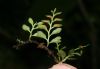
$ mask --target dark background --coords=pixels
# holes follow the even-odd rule
[[[40,21],[40,20],[45,18],[45,14],[48,14],[52,9],[57,8],[58,10],[63,12],[62,16],[61,16],[63,19],[62,25],[63,24],[62,38],[63,44],[67,46],[67,48],[74,48],[80,46],[78,45],[83,45],[90,44],[84,51],[83,55],[76,60],[70,61],[66,61],[66,63],[68,63],[78,68],[79,69],[100,69],[99,65],[100,59],[99,41],[100,37],[99,34],[100,36],[100,1],[98,0],[0,0],[0,69],[46,69],[51,66],[52,66],[54,62],[53,61],[45,52],[45,51],[38,49],[34,47],[30,44],[23,47],[17,50],[12,46],[16,44],[16,39],[18,38],[25,39],[27,35],[21,28],[22,24],[27,23],[27,19],[30,17],[31,17],[35,20],[33,21]]]

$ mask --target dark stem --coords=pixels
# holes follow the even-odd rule
[[[37,45],[37,48],[43,49],[48,52],[49,55],[53,57],[51,58],[54,58],[54,60],[57,64],[58,62],[58,61],[55,56],[53,51],[51,50],[46,46],[45,47],[45,43],[40,43],[37,41],[28,41],[30,40],[26,41],[20,42],[18,44],[13,46],[14,48],[18,49],[20,47],[30,43],[33,43]]]

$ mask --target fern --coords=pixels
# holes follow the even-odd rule
[[[82,55],[82,49],[87,46],[83,46],[82,48],[82,46],[75,49],[73,49],[69,50],[68,55],[67,55],[65,51],[64,51],[66,47],[61,45],[61,36],[59,35],[60,36],[57,35],[56,37],[52,38],[50,37],[52,36],[56,34],[57,34],[61,33],[62,29],[62,24],[61,23],[57,23],[59,20],[59,22],[63,20],[62,19],[57,17],[57,16],[61,14],[63,12],[57,12],[57,11],[56,7],[54,10],[51,10],[51,15],[47,15],[45,16],[49,19],[43,20],[42,20],[39,22],[34,22],[32,18],[30,18],[29,17],[28,22],[31,26],[31,27],[25,24],[22,25],[22,28],[23,30],[28,32],[29,34],[29,41],[33,41],[30,39],[33,37],[37,37],[45,39],[47,43],[45,44],[47,44],[45,48],[45,46],[41,47],[46,49],[44,50],[50,51],[49,46],[51,43],[55,43],[56,44],[55,49],[57,50],[57,54],[55,55],[53,55],[55,59],[56,62],[66,62],[64,61],[69,60],[73,59],[73,58],[75,55],[80,56]],[[45,34],[42,30],[44,30],[46,32]],[[18,40],[19,42],[20,44],[20,40]],[[36,28],[37,30],[35,33]],[[39,29],[43,29],[41,30]]]

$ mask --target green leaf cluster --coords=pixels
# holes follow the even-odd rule
[[[34,22],[32,18],[30,18],[29,17],[28,22],[31,26],[31,27],[25,24],[22,25],[22,28],[23,30],[28,32],[29,34],[29,41],[31,41],[31,38],[34,37],[39,37],[45,39],[47,43],[46,42],[47,46],[46,44],[47,48],[51,43],[55,43],[56,44],[55,48],[57,52],[56,56],[55,54],[56,59],[55,60],[59,62],[65,62],[63,61],[74,59],[73,57],[76,55],[77,56],[81,56],[82,54],[82,48],[81,47],[77,47],[79,48],[69,50],[68,54],[68,56],[64,50],[65,48],[65,46],[62,46],[61,43],[61,36],[58,36],[59,32],[60,34],[62,30],[61,26],[62,28],[62,24],[58,23],[61,21],[63,21],[61,20],[63,19],[56,17],[62,13],[63,12],[57,12],[57,11],[56,7],[54,10],[51,10],[51,15],[47,15],[45,16],[49,19],[43,20],[42,20],[39,22]],[[58,35],[53,38],[50,38],[53,36],[56,35]]]
[[[38,28],[36,28],[37,24],[35,23],[34,22],[32,18],[30,18],[29,17],[28,22],[31,26],[31,27],[25,24],[22,25],[22,29],[28,32],[29,32],[29,39],[30,41],[33,35],[34,37],[33,31],[36,29]]]

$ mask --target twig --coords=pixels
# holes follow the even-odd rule
[[[40,43],[37,41],[23,41],[19,43],[18,44],[13,46],[14,48],[18,49],[18,48],[27,44],[33,43],[37,45],[37,48],[43,49],[48,52],[49,55],[53,57],[55,62],[58,63],[58,62],[52,50],[50,50],[47,46],[43,45],[46,43]]]

